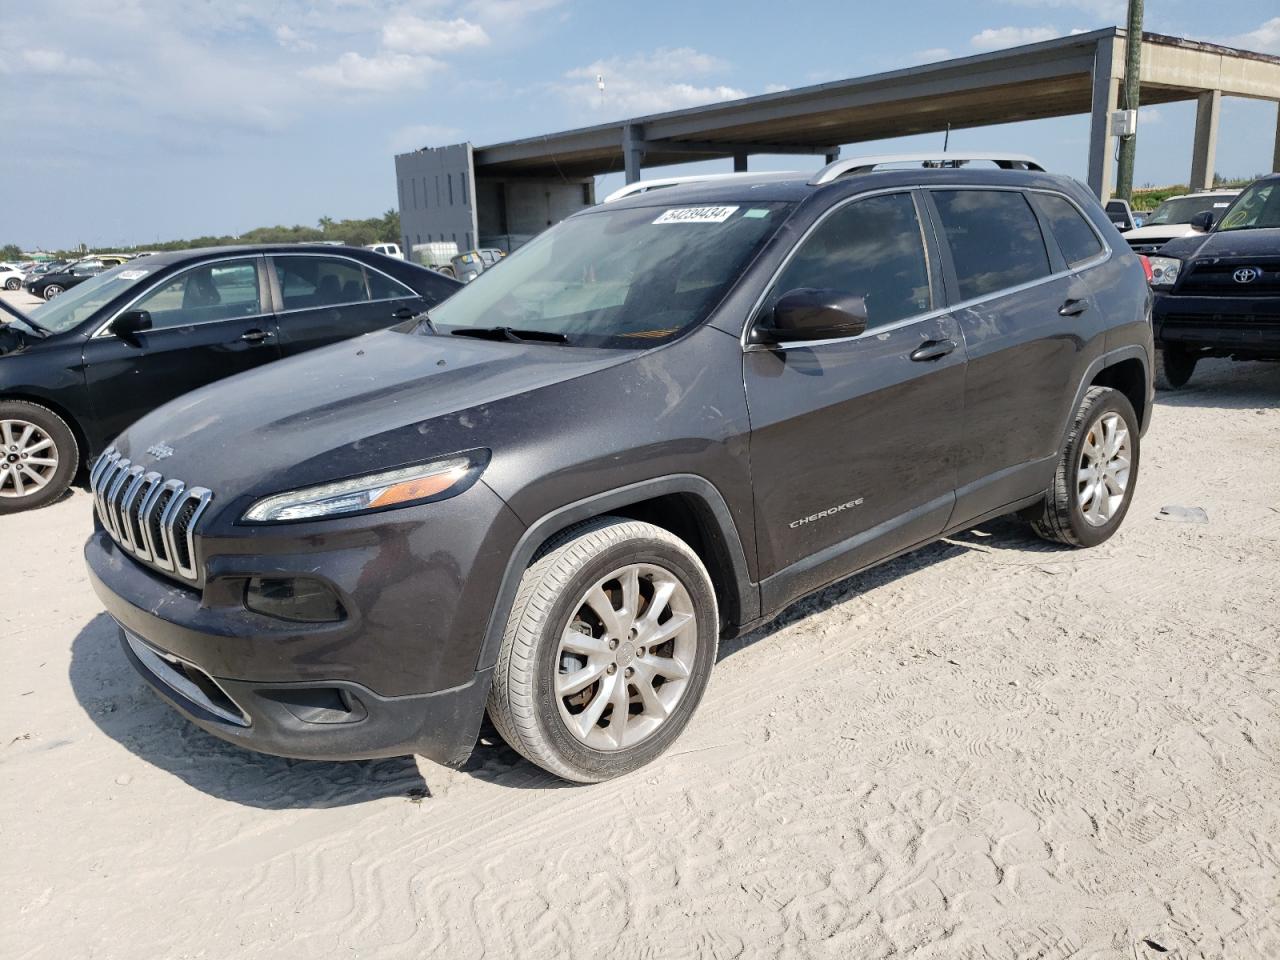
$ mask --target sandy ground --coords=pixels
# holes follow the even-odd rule
[[[0,677],[0,955],[9,958],[641,957],[1216,958],[1280,957],[1280,365],[1205,364],[1190,390],[1162,400],[1146,443],[1137,500],[1120,535],[1094,551],[1056,550],[1009,521],[995,522],[827,590],[724,651],[699,714],[672,752],[641,773],[597,787],[566,787],[491,741],[458,773],[407,758],[357,764],[293,762],[241,752],[197,731],[165,707],[129,670],[83,576],[79,550],[91,508],[81,492],[43,511],[0,519],[0,627],[6,662]],[[1164,504],[1205,507],[1208,525],[1157,520]]]

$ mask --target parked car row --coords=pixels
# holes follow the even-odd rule
[[[952,153],[897,170],[852,157],[810,176],[746,174],[633,195],[571,216],[412,321],[263,367],[245,358],[286,337],[297,310],[336,338],[352,331],[324,305],[340,289],[373,294],[375,275],[412,286],[411,264],[345,250],[346,265],[285,249],[203,252],[196,263],[155,257],[118,297],[107,272],[41,309],[21,350],[48,353],[39,377],[58,380],[70,366],[37,326],[59,317],[73,361],[96,349],[99,380],[66,388],[76,395],[103,390],[90,415],[89,457],[115,434],[88,474],[97,520],[85,552],[93,587],[120,628],[124,655],[161,696],[198,726],[244,747],[298,757],[337,759],[416,753],[456,765],[469,754],[486,710],[504,739],[531,761],[570,781],[601,781],[645,765],[675,742],[699,704],[723,639],[755,628],[798,598],[860,570],[987,518],[1020,511],[1044,538],[1079,547],[1103,543],[1122,523],[1134,492],[1152,400],[1151,292],[1141,263],[1085,188],[1022,157],[992,157],[998,169],[967,168]],[[181,396],[119,432],[135,385],[157,376],[177,390],[191,385],[185,371],[230,355],[250,371]],[[0,415],[24,420],[18,450],[73,432],[33,416],[26,398]],[[396,302],[420,310],[430,298],[379,281],[378,320]],[[144,367],[164,345],[166,331],[184,362]]]

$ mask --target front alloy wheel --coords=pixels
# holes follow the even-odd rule
[[[522,577],[495,666],[487,711],[502,737],[527,759],[568,780],[594,783],[632,771],[656,758],[680,735],[699,703],[715,660],[719,625],[715,592],[705,568],[695,552],[674,534],[656,525],[618,517],[601,517],[568,529],[544,546]]]
[[[50,284],[44,288],[43,296],[46,301],[51,300],[55,297],[63,292],[63,287],[58,284]]]
[[[47,408],[23,401],[0,401],[0,514],[11,513],[42,506],[55,500],[65,492],[74,476],[78,463],[78,448],[72,431],[60,417]]]

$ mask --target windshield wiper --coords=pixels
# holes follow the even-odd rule
[[[497,326],[485,328],[458,328],[450,331],[451,335],[466,336],[483,339],[500,340],[519,343],[532,342],[541,342],[563,344],[568,344],[568,337],[563,334],[555,332],[529,329],[514,329],[508,326]]]

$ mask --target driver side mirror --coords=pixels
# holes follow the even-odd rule
[[[140,346],[137,333],[152,329],[152,319],[148,310],[129,310],[119,315],[111,324],[110,331],[121,339],[134,346]]]
[[[852,337],[865,331],[867,324],[867,313],[864,298],[840,290],[809,288],[796,288],[783,294],[776,302],[769,322],[758,325],[753,332],[752,341],[758,343],[774,343],[790,341],[811,341]]]
[[[1195,215],[1189,222],[1191,227],[1200,232],[1209,232],[1213,227],[1216,221],[1215,215],[1212,211],[1206,210]]]

